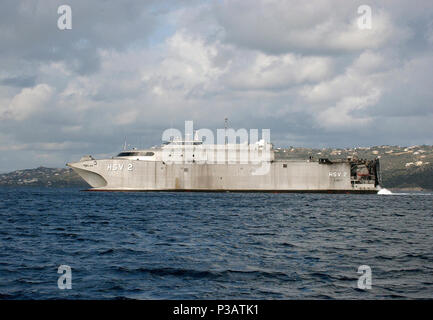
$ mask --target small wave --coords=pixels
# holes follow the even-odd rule
[[[283,277],[290,281],[289,275],[281,272],[273,272],[259,271],[255,270],[249,271],[232,270],[212,271],[191,269],[171,268],[141,268],[131,269],[121,266],[116,268],[119,272],[136,273],[148,273],[153,275],[164,276],[177,276],[181,277],[202,278],[225,278],[233,276],[245,276],[253,278],[257,277],[260,278],[264,277],[267,278],[279,278]]]
[[[115,251],[112,249],[109,249],[99,252],[100,255],[109,254],[113,253]]]
[[[313,272],[311,275],[312,278],[318,278],[323,281],[331,281],[335,279],[331,276],[331,275],[319,272]]]
[[[118,272],[131,273],[147,273],[152,275],[163,276],[177,276],[181,277],[204,278],[214,278],[218,276],[217,274],[211,271],[203,271],[192,269],[167,268],[138,268],[132,269],[122,266],[116,268]]]
[[[15,300],[20,298],[22,297],[18,294],[14,294],[0,293],[0,300]]]

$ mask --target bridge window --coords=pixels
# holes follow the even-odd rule
[[[137,152],[122,152],[118,154],[119,157],[132,156],[137,156],[140,154]]]

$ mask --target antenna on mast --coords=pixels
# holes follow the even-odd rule
[[[226,116],[224,120],[225,122],[225,127],[224,125],[225,130],[224,132],[225,138],[225,142],[226,146],[228,143],[227,134],[228,123],[228,119]]]
[[[125,136],[124,144],[123,149],[124,150],[126,150],[127,142],[127,136]]]

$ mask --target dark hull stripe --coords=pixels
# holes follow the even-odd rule
[[[98,192],[197,192],[220,193],[228,192],[233,193],[316,193],[339,194],[377,194],[378,190],[224,190],[218,189],[214,190],[192,189],[175,189],[153,190],[142,190],[112,189],[87,189],[81,191]]]

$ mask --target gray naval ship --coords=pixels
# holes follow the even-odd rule
[[[377,193],[381,183],[379,159],[369,160],[358,159],[355,157],[331,161],[327,158],[294,160],[278,159],[271,144],[263,140],[250,144],[206,144],[196,138],[188,140],[175,139],[160,146],[142,150],[135,149],[124,150],[112,158],[104,159],[95,159],[91,156],[85,156],[78,162],[67,164],[92,187],[89,191],[192,191],[215,192],[298,192],[351,193]]]

